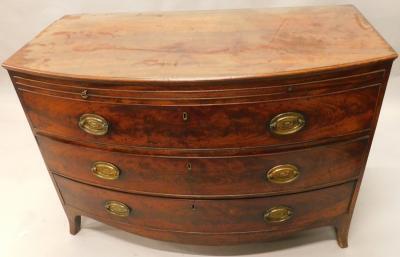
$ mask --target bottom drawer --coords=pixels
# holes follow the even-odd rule
[[[96,218],[104,222],[133,231],[137,228],[148,230],[156,230],[198,233],[237,233],[288,230],[294,230],[321,223],[333,222],[335,218],[347,212],[354,186],[353,182],[302,193],[261,198],[235,199],[196,200],[147,196],[117,192],[80,183],[57,175],[53,175],[61,193],[65,205],[76,209],[84,215]]]

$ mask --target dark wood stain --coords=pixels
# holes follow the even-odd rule
[[[379,115],[392,63],[397,55],[353,6],[282,9],[278,12],[266,10],[132,15],[88,15],[66,16],[48,28],[9,59],[3,65],[8,71],[68,218],[71,235],[80,232],[81,216],[88,216],[121,229],[152,238],[183,243],[216,245],[246,243],[280,238],[302,230],[322,226],[335,226],[339,246],[346,247],[349,228]],[[304,114],[306,126],[294,135],[278,136],[269,131],[269,123],[277,114],[294,111]],[[109,132],[103,136],[89,135],[78,127],[79,116],[86,113],[101,115],[109,122]],[[299,179],[287,184],[274,184],[266,180],[266,171],[280,164],[295,164],[300,170]],[[94,161],[107,161],[121,169],[119,180],[107,181],[93,176],[90,169]],[[272,224],[262,218],[268,208],[284,205],[293,209],[295,215],[287,222]],[[121,201],[131,208],[131,214],[124,218],[109,214],[103,207],[108,200]],[[228,21],[223,27],[215,23],[215,19]],[[163,35],[164,41],[148,40]]]
[[[107,219],[111,222],[127,224],[127,227],[134,226],[151,229],[211,234],[218,233],[247,233],[255,231],[274,231],[282,229],[292,229],[298,226],[303,227],[323,219],[333,219],[347,212],[354,187],[354,183],[349,183],[294,195],[287,195],[262,198],[218,200],[196,200],[195,209],[192,208],[193,201],[189,199],[163,198],[135,195],[107,190],[75,182],[71,180],[54,175],[56,183],[60,187],[62,196],[67,206],[71,206],[83,212]],[[283,205],[292,208],[294,213],[293,218],[284,223],[269,223],[264,220],[263,216],[267,209],[278,205]],[[129,217],[120,217],[110,214],[104,210],[104,203],[110,199],[125,203],[131,210]]]
[[[92,149],[64,143],[41,136],[37,136],[38,142],[49,170],[61,175],[86,183],[116,190],[134,193],[160,195],[160,196],[208,198],[261,196],[263,195],[289,193],[308,189],[312,187],[320,187],[358,178],[360,166],[363,159],[368,142],[367,138],[355,141],[327,145],[294,151],[235,157],[230,156],[217,158],[213,156],[192,158],[174,156],[164,157],[146,156]],[[289,184],[275,184],[267,181],[266,172],[274,166],[289,163],[298,166],[301,173],[297,180]],[[97,178],[91,172],[91,166],[96,161],[106,161],[117,165],[121,172],[119,180],[109,181]],[[317,158],[309,158],[313,156],[320,156]],[[190,162],[190,169],[187,167]]]
[[[341,93],[301,98],[289,101],[285,100],[251,104],[241,104],[206,106],[153,106],[131,105],[116,105],[72,100],[41,95],[19,90],[19,96],[36,131],[52,135],[62,135],[68,138],[83,141],[93,141],[106,144],[116,144],[140,147],[147,146],[157,148],[227,148],[252,147],[303,142],[330,137],[335,137],[370,129],[378,92],[380,86],[373,86]],[[306,118],[306,125],[304,129],[295,135],[285,136],[276,136],[269,131],[269,123],[275,115],[289,111],[296,111],[302,113]],[[78,128],[79,117],[86,113],[94,113],[105,118],[110,123],[110,132],[104,136],[91,136]],[[187,121],[182,120],[182,115],[185,111],[191,118]]]

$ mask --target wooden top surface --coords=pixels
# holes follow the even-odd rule
[[[29,43],[4,62],[3,66],[8,69],[41,75],[82,79],[129,81],[193,81],[264,77],[292,73],[298,73],[342,67],[373,61],[396,58],[396,54],[354,7],[349,4],[339,6],[280,8],[266,9],[149,13],[94,14],[68,15],[53,23]]]

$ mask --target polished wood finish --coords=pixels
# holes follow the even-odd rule
[[[351,5],[342,6],[306,7],[245,10],[157,13],[73,15],[68,15],[55,22],[3,64],[9,69],[37,74],[84,79],[144,81],[218,80],[251,77],[261,77],[313,71],[333,67],[342,67],[394,58],[396,54],[375,31],[362,15]]]
[[[75,182],[71,180],[54,175],[57,184],[60,188],[62,197],[66,205],[78,210],[82,214],[106,219],[110,223],[121,223],[126,224],[126,230],[133,230],[137,227],[146,230],[156,230],[170,232],[178,231],[182,233],[203,233],[209,236],[208,242],[212,244],[212,235],[217,234],[224,234],[228,237],[236,237],[242,233],[251,233],[255,231],[259,233],[264,233],[307,226],[325,220],[335,221],[341,215],[346,213],[351,199],[351,194],[354,189],[354,183],[348,183],[333,187],[292,195],[286,195],[262,198],[219,200],[198,200],[167,198],[134,195],[107,190]],[[288,206],[294,211],[293,218],[285,222],[279,223],[269,223],[264,220],[263,215],[269,208],[281,205]],[[131,214],[127,217],[121,217],[110,214],[104,208],[104,203],[109,200],[114,200],[126,204],[131,210]],[[316,207],[315,202],[319,203]]]
[[[311,98],[307,97],[297,99],[246,104],[238,104],[206,106],[170,106],[166,107],[135,105],[111,105],[103,103],[75,101],[70,99],[51,97],[39,94],[35,94],[22,90],[19,95],[25,107],[26,112],[36,130],[49,135],[60,136],[81,141],[95,141],[100,143],[126,145],[138,147],[177,148],[227,148],[250,147],[304,142],[354,133],[370,129],[379,88],[377,84],[357,90],[353,89],[344,93],[334,93]],[[276,136],[269,130],[269,123],[274,116],[284,112],[294,110],[299,111],[305,116],[306,122],[304,129],[293,135],[285,136]],[[87,113],[92,113],[102,116],[110,125],[109,132],[103,136],[94,136],[80,129],[76,129],[80,116]],[[190,116],[187,121],[182,118],[184,111]]]
[[[66,16],[54,23],[2,64],[8,70],[69,221],[71,235],[80,231],[81,216],[91,217],[116,227],[151,238],[191,244],[234,244],[276,239],[312,227],[331,226],[335,228],[339,247],[346,247],[350,224],[376,126],[392,63],[397,55],[353,6],[282,8],[275,9],[134,14],[80,15]],[[280,165],[298,170],[299,176],[279,184],[267,179],[267,172],[276,167],[277,176],[289,176]],[[291,133],[283,136],[271,130],[271,121],[287,112],[300,114],[279,125]],[[274,207],[289,211],[285,222],[271,223],[264,219],[265,213]],[[93,164],[102,161],[104,177],[93,171]],[[301,129],[290,129],[295,125],[301,123]]]
[[[368,143],[368,138],[364,137],[355,140],[292,151],[256,155],[216,157],[212,156],[207,157],[151,156],[142,156],[133,154],[101,150],[65,143],[42,136],[37,136],[38,143],[49,170],[66,177],[83,182],[120,191],[143,194],[160,195],[160,196],[171,195],[175,197],[215,198],[228,197],[244,197],[288,193],[316,188],[356,179],[360,173],[360,169]],[[298,167],[300,174],[299,178],[289,184],[275,184],[267,181],[267,171],[276,165],[285,164],[289,162]],[[115,180],[104,180],[93,175],[91,171],[92,164],[97,161],[105,161],[117,165],[121,172],[119,178]],[[319,156],[317,161],[309,156]]]

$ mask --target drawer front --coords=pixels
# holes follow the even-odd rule
[[[296,191],[341,182],[352,179],[358,176],[366,149],[367,149],[368,139],[326,145],[299,150],[253,156],[233,157],[208,157],[198,158],[160,157],[140,156],[132,154],[88,148],[61,142],[38,135],[37,139],[48,168],[54,172],[83,182],[117,190],[135,193],[158,194],[188,196],[233,196],[255,194],[269,194]]]
[[[371,86],[365,88],[320,96],[308,97],[266,102],[239,104],[202,106],[158,106],[115,104],[76,100],[38,94],[21,90],[19,94],[21,100],[34,128],[37,131],[73,140],[110,144],[124,145],[140,147],[198,149],[253,147],[298,143],[340,136],[367,130],[370,128],[376,104],[379,86]],[[84,114],[94,114],[98,116],[88,117]],[[289,115],[296,112],[299,116]]]
[[[295,228],[313,224],[323,220],[330,220],[347,212],[353,189],[355,184],[349,183],[318,190],[296,194],[263,198],[258,198],[223,200],[197,200],[153,197],[128,194],[99,188],[83,184],[55,175],[54,176],[65,204],[74,207],[91,216],[128,226],[135,226],[153,229],[213,233],[263,231],[270,231]]]

